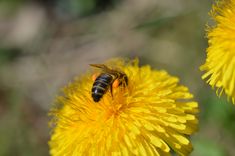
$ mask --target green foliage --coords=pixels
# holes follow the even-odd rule
[[[222,147],[217,144],[212,140],[202,139],[198,139],[194,141],[194,150],[192,154],[192,156],[226,156],[226,154],[223,148],[224,147]]]
[[[21,53],[19,49],[11,48],[6,48],[0,47],[0,64],[2,64],[6,63],[10,61],[14,61],[14,59],[16,59],[19,55],[20,57]]]
[[[147,29],[152,28],[156,29],[162,26],[164,27],[165,26],[174,20],[176,17],[163,17],[161,18],[154,19],[147,21],[146,21],[140,24],[135,27],[137,29]]]
[[[16,11],[17,9],[18,8],[24,4],[25,0],[0,0],[0,9],[6,11],[6,13],[12,14],[11,13]]]
[[[68,1],[64,0],[58,0],[57,2],[57,6],[59,10],[63,13],[66,13],[71,15],[72,16],[83,16],[89,14],[90,14],[94,11],[95,7],[95,2],[97,1],[93,0],[66,0]]]

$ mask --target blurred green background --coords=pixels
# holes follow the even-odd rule
[[[215,93],[201,78],[202,73],[198,69],[200,65],[204,63],[206,54],[207,41],[205,37],[205,24],[211,20],[208,14],[212,4],[213,0],[121,0],[38,0],[0,0],[0,146],[0,156],[48,156],[48,142],[50,133],[47,114],[56,95],[62,87],[89,68],[88,63],[99,63],[110,58],[117,57],[139,58],[141,64],[150,64],[153,68],[166,70],[172,75],[179,77],[182,84],[187,85],[200,105],[200,130],[191,138],[194,146],[193,156],[235,156],[235,106],[228,102],[225,96],[218,98]]]

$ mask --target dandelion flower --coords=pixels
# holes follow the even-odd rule
[[[213,87],[211,88],[216,88],[219,96],[224,92],[231,98],[233,103],[235,102],[235,0],[223,0],[214,5],[210,13],[210,14],[215,22],[215,26],[208,27],[208,31],[207,35],[209,47],[207,49],[207,58],[205,64],[201,66],[201,70],[206,72],[202,77],[203,79],[207,79],[207,83]]]
[[[99,102],[94,102],[91,96],[91,89],[94,82],[92,79],[92,71],[85,74],[66,87],[63,95],[59,96],[57,99],[59,105],[51,110],[52,122],[54,126],[51,138],[49,142],[50,150],[50,155],[55,156],[128,156],[132,155],[147,156],[171,155],[171,153],[175,152],[180,155],[188,155],[192,150],[192,145],[188,137],[197,130],[198,121],[196,116],[198,112],[198,103],[191,100],[192,96],[186,87],[178,84],[178,78],[170,76],[164,71],[159,71],[151,69],[149,65],[138,67],[138,61],[124,61],[120,58],[107,62],[108,66],[116,67],[124,72],[128,77],[128,85],[126,88],[120,87],[114,88],[111,95],[110,90],[105,94]]]

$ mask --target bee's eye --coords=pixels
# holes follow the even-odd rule
[[[119,85],[119,80],[117,79],[113,82],[112,86],[113,88],[117,88]]]

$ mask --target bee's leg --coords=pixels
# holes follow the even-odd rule
[[[110,88],[110,92],[113,99],[113,94],[112,90],[113,86],[111,84]]]
[[[127,85],[124,79],[125,78],[122,78],[122,82],[121,85],[125,88]]]
[[[125,88],[127,85],[127,84],[124,78],[123,78],[120,80],[119,87],[120,85]]]
[[[112,90],[113,88],[117,88],[119,85],[119,80],[117,79],[115,79],[113,83],[112,84],[111,86],[110,84],[110,91],[113,98]]]
[[[127,87],[128,83],[128,77],[126,76],[123,77],[124,87]]]

